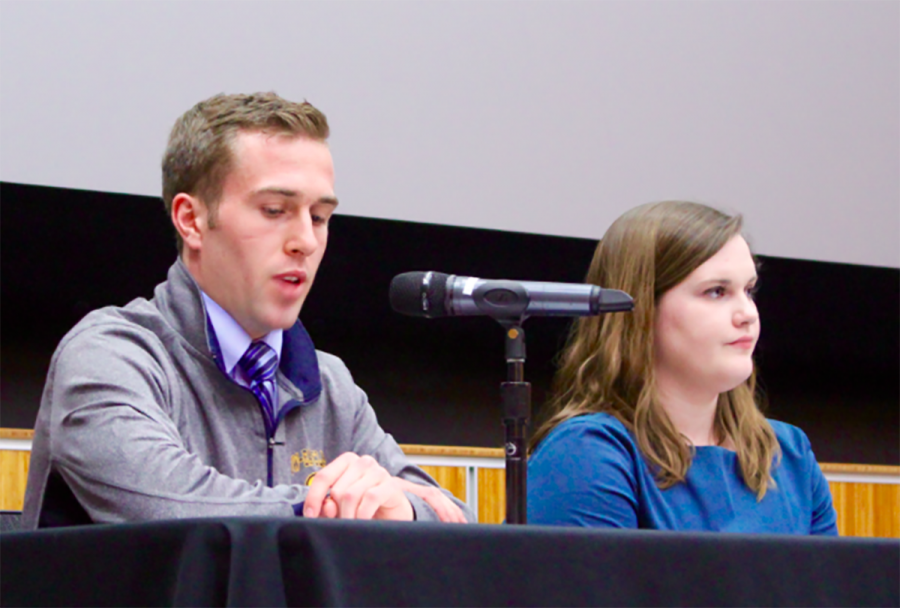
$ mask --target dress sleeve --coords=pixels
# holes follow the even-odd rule
[[[833,504],[829,486],[817,462],[808,440],[804,433],[806,452],[809,464],[811,491],[811,505],[812,509],[810,531],[811,535],[826,535],[837,536],[838,532],[836,524],[836,513]]]
[[[638,482],[636,470],[639,463],[634,445],[624,428],[615,421],[587,416],[570,420],[561,424],[546,438],[533,455],[528,465],[528,523],[554,525],[619,528],[638,528]]]

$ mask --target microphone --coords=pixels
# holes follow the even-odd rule
[[[596,285],[483,279],[429,271],[403,273],[392,278],[390,289],[390,303],[394,311],[407,315],[434,318],[448,316],[471,316],[486,315],[496,319],[517,320],[532,316],[590,316],[608,312],[630,311],[635,306],[632,297],[623,291],[601,288]]]

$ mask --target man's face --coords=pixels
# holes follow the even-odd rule
[[[240,132],[233,142],[234,161],[232,170],[225,179],[213,226],[209,226],[208,209],[202,204],[198,212],[205,216],[198,224],[201,235],[195,275],[203,291],[226,310],[254,340],[276,329],[287,329],[296,322],[326,249],[329,219],[337,204],[334,192],[334,174],[332,157],[326,143],[301,136],[272,135],[256,132]]]

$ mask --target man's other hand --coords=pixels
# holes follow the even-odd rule
[[[468,523],[462,510],[437,487],[417,484],[404,479],[394,477],[393,480],[402,490],[416,495],[423,499],[427,504],[433,508],[441,521],[448,523]]]

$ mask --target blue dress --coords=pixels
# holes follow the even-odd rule
[[[659,488],[632,435],[620,421],[608,414],[590,414],[564,421],[548,434],[531,457],[528,467],[528,522],[533,524],[695,531],[710,531],[837,535],[836,518],[828,485],[816,461],[807,437],[798,427],[769,420],[781,447],[781,461],[772,473],[777,486],[768,490],[761,502],[743,483],[736,453],[727,449],[714,446],[697,447],[685,481],[663,491]]]

